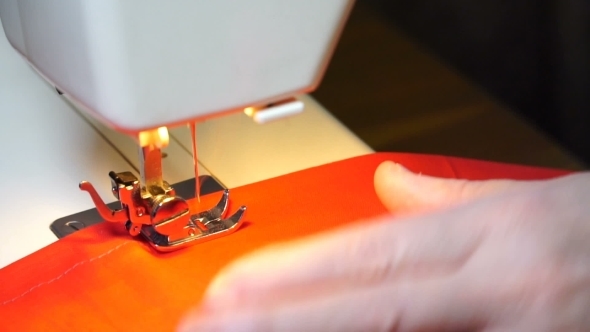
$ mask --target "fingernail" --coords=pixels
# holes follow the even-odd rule
[[[396,170],[395,169],[396,165],[398,165],[398,164],[392,161],[385,161],[379,166],[385,168],[385,170],[390,171]]]
[[[397,172],[403,171],[404,172],[412,172],[400,163],[392,163],[393,165],[393,169]]]

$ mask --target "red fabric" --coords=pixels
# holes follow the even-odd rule
[[[502,164],[446,157],[405,154],[384,153],[364,156],[317,167],[234,189],[230,193],[232,212],[238,205],[247,204],[246,224],[232,235],[173,253],[157,253],[141,240],[131,239],[120,226],[106,223],[87,228],[52,244],[31,255],[0,270],[0,329],[13,330],[143,330],[172,330],[186,310],[198,303],[209,282],[222,267],[237,257],[271,242],[287,240],[323,231],[387,212],[378,200],[373,187],[373,175],[378,164],[385,160],[393,160],[414,171],[435,176],[474,179],[502,178],[525,179],[540,179],[564,175],[563,171]],[[201,205],[205,208],[215,203],[220,194],[213,194],[202,199]]]

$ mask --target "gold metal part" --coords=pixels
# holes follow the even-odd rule
[[[139,144],[140,178],[148,194],[155,195],[162,194],[164,186],[162,166],[162,154],[161,149],[165,147],[169,144],[169,135],[166,127],[161,127],[156,129],[140,132],[138,136]]]
[[[243,205],[238,211],[228,218],[224,219],[228,205],[229,190],[225,190],[219,203],[210,210],[191,215],[189,205],[186,200],[176,195],[175,190],[162,178],[162,155],[160,149],[168,144],[168,131],[164,126],[153,131],[139,133],[139,145],[141,182],[134,174],[127,172],[110,172],[112,194],[121,202],[121,209],[113,211],[102,200],[93,186],[86,181],[80,182],[80,189],[89,193],[100,215],[105,221],[125,223],[126,228],[130,235],[135,236],[141,234],[154,247],[160,251],[170,251],[230,234],[240,227],[246,209]],[[197,178],[196,145],[194,148],[195,170]],[[197,198],[199,193],[197,184]]]
[[[139,151],[140,171],[141,181],[144,185],[147,192],[152,195],[157,195],[163,193],[162,189],[164,186],[162,167],[162,154],[160,149],[152,145],[144,147],[140,147]]]
[[[113,192],[121,203],[121,210],[111,211],[98,195],[92,185],[87,182],[80,182],[80,189],[89,192],[101,217],[107,221],[125,223],[126,228],[130,235],[135,236],[140,234],[155,248],[159,251],[173,251],[194,244],[210,240],[233,233],[241,226],[246,207],[242,206],[232,216],[225,218],[227,212],[229,197],[229,190],[224,191],[218,204],[209,210],[191,215],[188,203],[180,197],[174,195],[172,190],[167,193],[146,198],[142,196],[139,181],[134,175],[129,172],[116,173],[108,173],[113,183]]]
[[[169,143],[169,135],[167,127],[161,127],[152,130],[142,131],[138,135],[139,146],[143,147],[151,145],[161,149],[166,147]]]

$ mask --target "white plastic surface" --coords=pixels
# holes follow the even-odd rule
[[[312,98],[308,96],[302,96],[298,99],[304,102],[305,110],[300,114],[267,124],[258,124],[242,112],[199,123],[197,127],[197,136],[199,144],[199,161],[228,187],[232,188],[335,161],[371,153],[371,149],[344,126]],[[190,147],[190,137],[186,131],[174,129],[170,132],[182,145]]]
[[[191,166],[193,162],[190,145],[186,148],[180,144],[175,139],[171,138],[169,145],[162,151],[167,155],[162,159],[163,175],[165,180],[171,184],[194,178],[194,171]],[[87,120],[124,156],[136,171],[134,172],[139,179],[139,170],[138,145],[130,136],[113,130],[109,128],[97,121],[87,116]],[[199,163],[199,175],[211,174]],[[189,128],[178,128],[179,132],[183,130],[190,134]]]
[[[352,3],[352,0],[214,0],[175,1],[159,0],[53,0],[49,1],[27,0],[0,0],[0,16],[9,40],[46,78],[72,99],[114,127],[131,131],[158,127],[220,112],[236,110],[280,100],[312,89],[319,81]]]
[[[50,223],[59,218],[91,208],[93,204],[87,194],[78,190],[79,180],[91,181],[105,200],[112,200],[107,172],[131,170],[137,166],[137,151],[131,139],[106,127],[97,125],[98,132],[29,67],[10,46],[5,38],[0,38],[0,114],[2,121],[0,140],[3,144],[0,160],[0,177],[5,193],[0,201],[0,268],[45,246],[58,239],[49,229]],[[369,148],[351,133],[310,97],[299,98],[306,104],[303,114],[260,126],[242,112],[200,123],[197,127],[200,162],[223,183],[231,188],[311,167],[371,152]],[[165,178],[171,183],[192,177],[192,160],[190,156],[190,134],[184,127],[171,130],[172,137],[169,155],[164,161]]]
[[[203,122],[197,124],[197,134],[199,163],[205,175],[209,172],[228,188],[233,188],[312,167],[373,152],[369,147],[352,133],[311,97],[305,95],[298,98],[304,105],[304,111],[299,114],[266,124],[257,124],[249,117],[243,113],[237,113]],[[163,163],[165,179],[171,183],[192,177],[191,140],[190,133],[185,127],[170,129],[171,145],[176,153],[170,153]],[[100,130],[107,140],[117,147],[122,154],[136,165],[137,154],[133,142],[122,134],[102,126]],[[186,150],[186,155],[181,154]]]
[[[94,207],[88,195],[78,189],[78,181],[87,180],[95,184],[105,183],[109,171],[113,169],[127,170],[131,166],[77,114],[71,110],[65,101],[28,66],[8,44],[5,38],[0,38],[0,115],[1,119],[0,140],[2,144],[2,154],[0,158],[0,181],[3,193],[0,203],[0,267],[31,253],[58,239],[49,229],[49,225],[53,220]],[[100,194],[110,201],[114,200],[108,186],[96,186]]]

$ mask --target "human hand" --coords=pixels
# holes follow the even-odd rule
[[[551,331],[590,330],[590,174],[583,173],[545,181],[480,181],[446,180],[413,174],[399,165],[384,162],[375,174],[375,187],[382,202],[397,215],[366,223],[359,223],[336,231],[266,248],[242,258],[224,269],[212,283],[201,307],[188,315],[179,328],[184,331],[253,331],[276,330],[307,331],[355,331],[359,330],[420,331],[468,330],[477,331]]]

